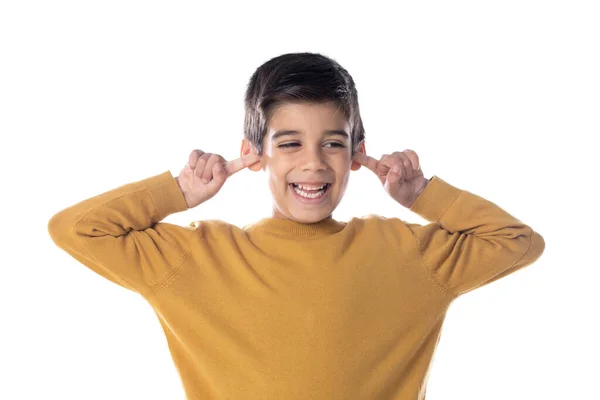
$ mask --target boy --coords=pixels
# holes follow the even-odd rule
[[[491,202],[435,177],[425,179],[417,154],[410,150],[390,153],[377,160],[366,155],[363,129],[354,82],[348,72],[332,59],[314,53],[293,53],[274,57],[256,70],[247,87],[245,129],[240,158],[228,163],[220,156],[194,149],[178,178],[167,172],[104,193],[59,212],[50,220],[48,230],[55,244],[100,275],[143,296],[156,311],[188,399],[375,399],[404,400],[425,399],[427,375],[448,306],[460,295],[494,281],[534,262],[546,247],[542,236]],[[232,174],[244,169],[266,172],[273,199],[273,215],[242,229],[218,220],[198,221],[186,227],[160,222],[168,215],[198,206],[214,196]],[[370,216],[343,222],[331,218],[344,193],[351,172],[363,166],[374,172],[391,198],[431,222],[424,226],[392,218]]]

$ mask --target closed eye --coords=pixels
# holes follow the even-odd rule
[[[286,143],[278,145],[278,148],[287,148],[299,146],[299,143],[295,142],[289,142],[291,143]],[[342,148],[347,147],[343,144],[338,142],[327,142],[329,143],[325,143],[325,145],[333,145],[333,147],[337,147]]]
[[[300,145],[297,143],[284,143],[286,144],[281,144],[277,147],[280,148],[285,148],[294,147],[296,145]]]

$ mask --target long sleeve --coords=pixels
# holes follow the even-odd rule
[[[465,190],[458,189],[435,175],[409,209],[432,223],[426,225],[414,224],[406,224],[417,240],[423,263],[435,280],[453,294],[457,296],[501,278],[536,261],[543,252],[545,245],[543,237],[529,226],[523,223],[492,202]]]
[[[52,217],[48,224],[48,231],[54,243],[84,265],[105,278],[121,286],[142,294],[164,280],[180,266],[189,252],[189,242],[193,229],[159,222],[172,213],[187,210],[187,205],[175,178],[168,171],[161,174],[136,182],[125,185],[83,201],[59,212]]]

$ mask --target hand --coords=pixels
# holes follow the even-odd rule
[[[188,208],[192,208],[206,201],[214,196],[221,188],[228,177],[241,170],[254,164],[260,160],[260,156],[253,154],[249,154],[241,158],[228,162],[220,155],[209,153],[196,149],[191,152],[188,163],[182,170],[176,179],[185,198]]]
[[[416,199],[424,190],[428,182],[423,173],[420,167],[419,159],[416,153],[411,150],[404,150],[406,151],[383,155],[379,161],[361,152],[356,152],[352,160],[363,165],[375,173],[383,185],[387,193],[394,199],[405,207],[410,208]]]

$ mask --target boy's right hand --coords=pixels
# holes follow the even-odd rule
[[[235,160],[228,162],[220,155],[209,153],[196,149],[191,152],[188,163],[182,170],[176,179],[185,198],[188,208],[192,208],[206,201],[214,196],[220,190],[227,178],[235,173],[260,161],[260,156],[253,154],[249,154]]]

